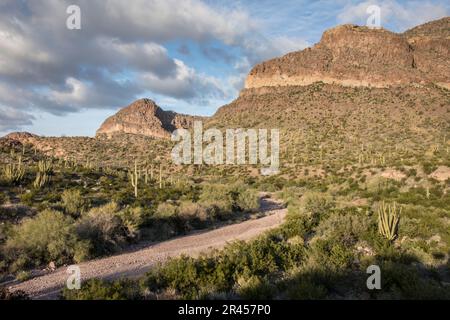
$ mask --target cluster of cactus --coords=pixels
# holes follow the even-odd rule
[[[38,163],[38,169],[39,173],[44,173],[49,175],[50,174],[53,172],[53,166],[51,162],[51,161],[44,160],[40,160]]]
[[[385,204],[383,201],[378,208],[378,225],[379,233],[383,236],[390,241],[395,240],[398,236],[398,227],[402,208],[398,206],[395,202],[392,204]]]
[[[88,159],[87,157],[85,165],[83,166],[87,169],[93,169],[94,167],[94,165],[89,157]]]
[[[34,188],[39,189],[43,187],[45,185],[50,182],[50,177],[47,173],[43,173],[39,171],[37,174],[35,179],[33,183]]]
[[[131,184],[134,189],[134,194],[136,198],[138,197],[139,185],[139,180],[140,180],[142,175],[143,175],[145,184],[148,184],[150,180],[153,180],[153,165],[151,165],[151,167],[150,172],[147,166],[143,169],[139,169],[138,166],[137,161],[135,161],[133,170],[128,172],[129,179]],[[160,190],[163,186],[162,173],[162,164],[160,164],[159,177],[159,186]]]
[[[15,163],[7,164],[3,169],[3,175],[5,179],[8,183],[12,183],[15,184],[21,182],[24,177],[25,173],[25,169],[23,165],[22,164],[22,159],[20,156],[16,165]]]
[[[41,189],[44,186],[50,182],[50,175],[52,174],[53,170],[53,166],[51,161],[49,160],[40,160],[38,163],[37,168],[37,172],[36,177],[33,183],[33,187],[37,189]]]

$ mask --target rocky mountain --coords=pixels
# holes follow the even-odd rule
[[[106,119],[97,131],[97,136],[105,134],[108,136],[119,133],[137,134],[147,136],[161,138],[170,138],[170,133],[179,128],[190,128],[196,119],[204,119],[201,117],[191,116],[163,110],[153,101],[149,99],[141,99],[134,102],[128,106],[122,109],[114,115]]]
[[[450,18],[445,18],[412,29],[402,34],[396,34],[386,30],[347,25],[339,26],[325,32],[320,42],[313,47],[264,62],[254,67],[247,78],[245,87],[236,100],[220,108],[208,123],[209,127],[279,128],[281,132],[281,152],[284,162],[299,162],[303,164],[322,163],[357,163],[361,158],[373,160],[388,155],[403,162],[414,153],[422,153],[424,157],[449,148],[450,120]]]
[[[450,18],[445,18],[412,29],[402,34],[398,34],[382,29],[374,29],[352,25],[342,25],[324,32],[322,38],[319,43],[310,48],[264,62],[254,67],[246,80],[245,88],[249,89],[270,86],[308,85],[318,81],[346,86],[359,86],[382,87],[414,83],[436,83],[446,86],[450,85]]]
[[[286,166],[305,165],[340,162],[340,165],[389,157],[402,163],[419,161],[410,157],[422,153],[426,162],[429,155],[443,152],[448,155],[450,131],[450,17],[419,26],[400,34],[381,29],[372,29],[350,25],[339,26],[325,32],[320,42],[313,47],[264,62],[254,67],[248,76],[245,87],[237,99],[222,107],[210,118],[195,117],[162,110],[150,99],[141,99],[124,108],[104,122],[98,130],[96,139],[88,138],[46,138],[23,134],[12,134],[8,141],[19,141],[31,144],[46,154],[67,157],[75,157],[84,161],[86,156],[115,165],[127,157],[135,158],[131,148],[148,160],[149,155],[141,152],[143,143],[154,153],[151,157],[170,157],[170,140],[153,138],[168,138],[175,128],[190,128],[195,119],[204,120],[205,127],[228,128],[278,128],[281,132],[281,156]],[[294,166],[293,172],[298,172]]]

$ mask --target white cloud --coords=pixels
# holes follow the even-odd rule
[[[49,94],[50,100],[54,101],[58,104],[62,105],[67,104],[78,104],[81,102],[85,102],[88,95],[89,90],[87,85],[81,81],[71,77],[69,77],[66,81],[67,90],[61,91],[52,90]]]
[[[177,69],[176,73],[174,77],[163,78],[159,78],[152,73],[142,73],[139,77],[143,87],[148,90],[154,91],[167,96],[178,98],[182,98],[186,100],[191,100],[195,101],[197,97],[197,90],[203,91],[206,95],[201,98],[222,98],[226,96],[226,94],[221,88],[221,82],[216,78],[202,74],[198,74],[194,69],[187,66],[180,60],[174,59]]]
[[[283,37],[265,38],[259,29],[262,24],[241,8],[230,9],[215,7],[198,0],[135,0],[126,2],[119,0],[100,1],[82,0],[68,0],[54,1],[38,0],[23,2],[4,0],[0,4],[0,86],[7,88],[8,94],[0,95],[0,104],[24,110],[44,110],[58,115],[87,108],[110,108],[128,103],[136,96],[150,89],[154,94],[192,101],[221,97],[232,98],[247,71],[256,63],[304,46],[302,40]],[[236,66],[239,80],[230,85],[229,79],[212,77],[198,72],[183,62],[171,58],[163,43],[177,39],[190,40],[206,46],[210,40],[218,40],[232,47],[241,49],[241,60]],[[69,4],[77,4],[81,7],[82,31],[69,30],[65,27],[66,9]],[[228,57],[226,50],[220,48],[212,53]],[[229,62],[235,58],[229,54]]]
[[[17,110],[17,109],[5,106],[0,106],[0,114],[2,115],[0,118],[0,132],[5,132],[11,130],[15,130],[21,127],[26,125],[30,125],[34,119],[35,119],[33,115]]]

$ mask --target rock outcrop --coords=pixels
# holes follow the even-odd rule
[[[107,119],[96,132],[97,136],[104,134],[110,136],[117,133],[123,133],[136,134],[160,138],[170,138],[170,133],[179,128],[190,128],[196,119],[201,120],[202,117],[191,116],[163,110],[153,101],[149,99],[141,99],[134,102]]]
[[[352,25],[342,25],[324,32],[321,41],[312,47],[261,63],[253,68],[246,80],[245,89],[272,86],[308,85],[320,81],[325,83],[349,86],[361,86],[384,87],[414,83],[434,83],[446,86],[450,83],[450,18],[445,18],[412,29],[402,34],[398,34],[382,29],[374,29]]]

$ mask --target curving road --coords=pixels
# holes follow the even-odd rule
[[[137,277],[145,274],[149,268],[172,257],[183,255],[196,256],[203,252],[223,248],[227,243],[237,240],[249,240],[272,228],[279,226],[284,220],[287,210],[278,202],[269,198],[262,198],[260,202],[261,206],[260,211],[266,215],[262,218],[250,220],[208,231],[204,231],[162,242],[142,245],[137,249],[112,256],[77,264],[80,268],[82,281],[93,278],[98,278],[111,280],[123,277]],[[50,273],[39,276],[23,282],[10,285],[9,290],[14,291],[21,290],[25,292],[33,299],[57,299],[60,291],[65,285],[68,277],[67,268],[63,267]]]

